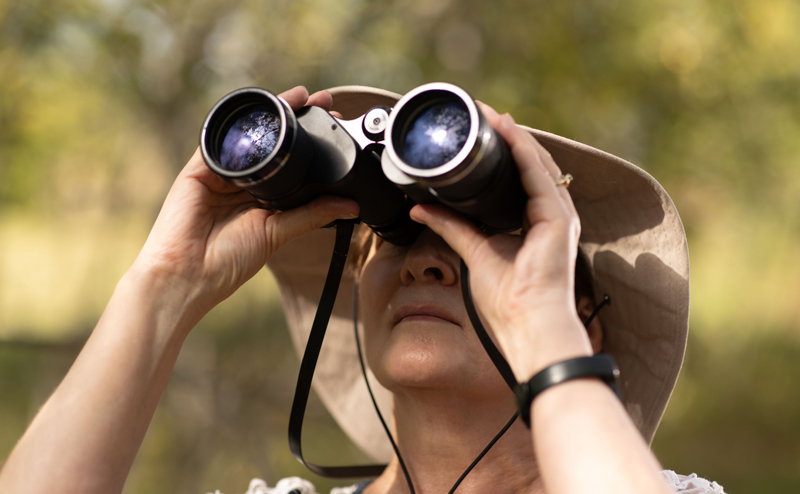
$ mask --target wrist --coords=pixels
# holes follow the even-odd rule
[[[112,298],[133,310],[148,314],[157,329],[165,334],[184,336],[196,325],[206,312],[199,308],[199,294],[195,287],[185,279],[174,274],[150,267],[137,261],[123,276],[118,283]]]
[[[545,310],[530,314],[527,318],[515,321],[504,331],[502,336],[498,335],[507,358],[518,382],[526,381],[543,369],[551,365],[568,359],[593,355],[592,347],[586,332],[574,308],[569,307],[553,310]]]
[[[530,428],[530,407],[536,397],[550,388],[575,379],[592,378],[598,378],[605,382],[615,393],[622,402],[618,379],[619,371],[615,361],[610,355],[599,354],[589,357],[580,357],[568,359],[548,366],[536,374],[528,381],[523,381],[516,386],[515,391],[522,421]]]

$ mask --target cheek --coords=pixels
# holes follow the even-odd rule
[[[374,328],[382,328],[388,321],[387,308],[399,282],[399,269],[393,269],[389,262],[367,262],[362,270],[359,285],[359,303],[360,315],[366,329],[369,333]]]
[[[359,288],[359,311],[365,332],[364,341],[367,360],[370,367],[375,370],[380,357],[381,350],[386,344],[389,333],[390,316],[388,308],[399,283],[399,267],[394,267],[390,261],[378,259],[371,259],[364,266],[361,273]]]

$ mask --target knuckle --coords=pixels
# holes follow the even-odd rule
[[[573,228],[576,238],[580,237],[582,231],[582,227],[580,222],[577,218],[573,220]]]
[[[268,237],[270,244],[274,249],[281,245],[283,239],[283,235],[281,226],[280,215],[276,215],[275,220],[272,224],[268,231]]]

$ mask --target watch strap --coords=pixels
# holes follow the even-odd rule
[[[609,354],[598,354],[593,356],[572,358],[549,366],[536,374],[529,381],[518,384],[515,389],[516,396],[520,412],[520,417],[526,425],[530,428],[530,408],[533,401],[540,393],[553,386],[569,380],[587,377],[598,377],[611,387],[619,399],[622,400],[620,387],[618,382],[619,371],[615,361]]]

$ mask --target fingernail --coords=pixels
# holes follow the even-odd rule
[[[350,212],[345,214],[343,219],[354,219],[358,218],[359,215],[358,214],[354,212]]]
[[[504,116],[512,125],[515,125],[516,123],[514,119],[511,115],[510,113],[505,113]]]

